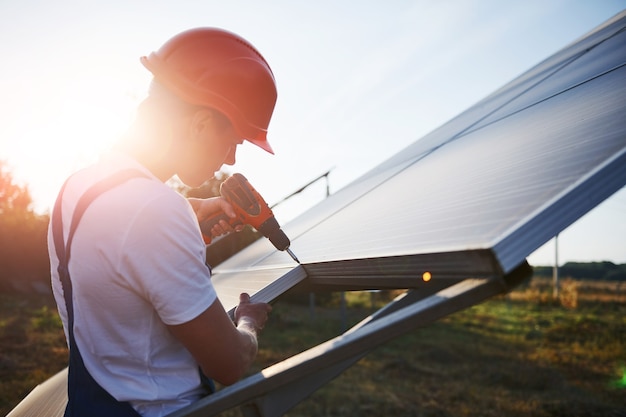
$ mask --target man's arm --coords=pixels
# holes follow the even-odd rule
[[[224,385],[230,385],[242,378],[256,357],[258,348],[257,339],[257,334],[265,325],[271,305],[263,303],[251,303],[248,294],[241,294],[239,305],[235,313],[236,325],[233,323],[218,299],[208,308],[196,318],[183,324],[168,326],[173,335],[189,350],[207,376]]]

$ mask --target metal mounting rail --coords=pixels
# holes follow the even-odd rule
[[[531,275],[532,268],[525,262],[505,277],[496,277],[481,279],[467,279],[433,294],[424,289],[410,291],[404,294],[342,335],[287,359],[174,413],[169,417],[190,417],[213,416],[237,406],[241,406],[245,415],[266,417],[282,415],[356,362],[374,348],[396,337],[460,310],[477,304],[492,296],[508,292],[514,286]]]

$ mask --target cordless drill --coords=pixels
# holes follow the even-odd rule
[[[219,212],[200,223],[200,227],[206,243],[210,243],[212,227],[220,221],[224,220],[233,227],[245,224],[251,225],[270,241],[278,250],[287,252],[295,262],[300,263],[294,253],[289,249],[290,241],[276,220],[272,211],[262,197],[252,186],[242,174],[235,173],[220,185],[220,195],[232,205],[236,214],[234,218],[229,217],[223,212]]]

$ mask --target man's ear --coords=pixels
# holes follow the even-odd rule
[[[192,138],[199,138],[204,136],[205,132],[213,128],[213,124],[215,123],[215,119],[214,115],[212,111],[208,109],[199,109],[193,113],[189,127],[190,129],[190,133]]]

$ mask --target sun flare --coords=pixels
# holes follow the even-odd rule
[[[113,79],[93,79],[86,78],[64,83],[50,83],[53,87],[24,98],[28,105],[17,124],[15,138],[6,144],[5,157],[14,169],[17,178],[28,178],[28,186],[34,199],[39,203],[37,210],[46,212],[64,179],[73,172],[95,161],[101,153],[110,148],[124,133],[131,123],[135,107],[142,97],[137,92],[145,89],[145,84],[128,89],[128,84],[120,83]]]
[[[131,120],[134,104],[130,97],[118,85],[100,85],[96,87],[83,87],[70,92],[58,102],[57,116],[53,122],[50,140],[54,145],[50,151],[59,156],[71,156],[88,159],[92,158],[111,146],[127,128]]]

